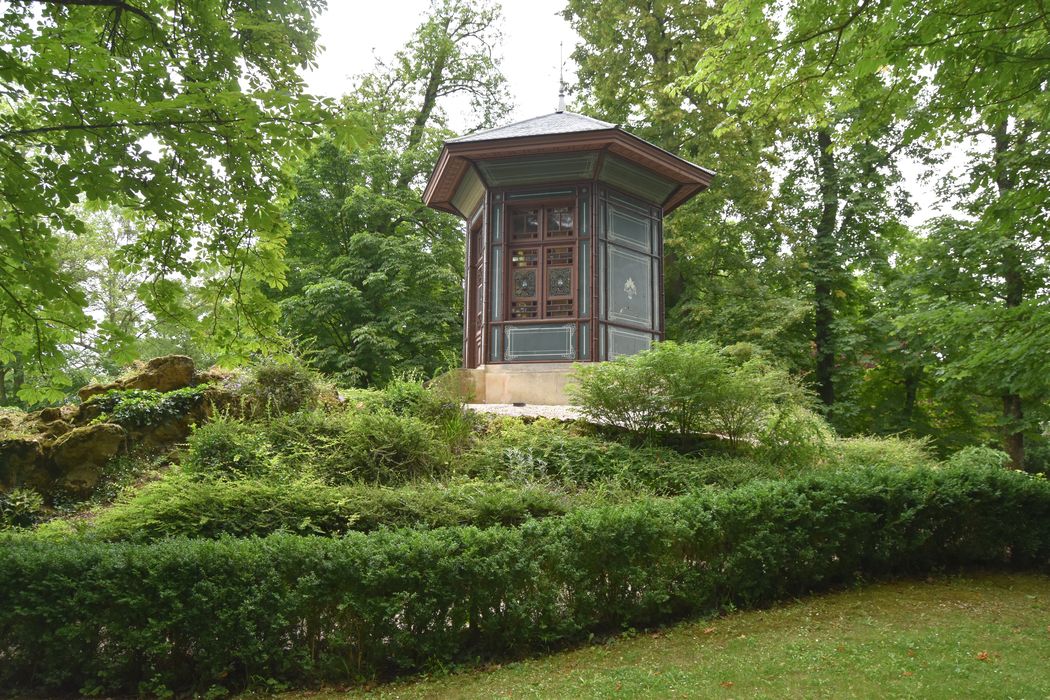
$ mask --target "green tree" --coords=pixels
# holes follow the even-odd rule
[[[34,361],[42,371],[62,365],[62,347],[91,324],[85,294],[58,261],[64,236],[84,235],[85,226],[72,206],[84,201],[132,209],[143,223],[138,238],[126,250],[128,263],[149,274],[149,283],[139,287],[150,311],[177,319],[215,347],[240,355],[272,337],[277,311],[260,288],[284,284],[282,254],[287,228],[280,215],[291,165],[323,116],[318,101],[304,95],[299,70],[311,64],[315,51],[314,15],[324,6],[322,0],[202,0],[190,3],[173,0],[40,0],[8,3],[0,17],[0,86],[6,101],[0,119],[0,362]],[[198,279],[207,302],[204,315],[185,302],[184,281]]]
[[[774,218],[774,169],[780,161],[775,152],[776,134],[768,125],[736,121],[716,139],[710,135],[726,121],[727,103],[687,87],[675,96],[667,88],[692,68],[718,35],[708,26],[718,6],[681,0],[615,0],[599,3],[582,0],[569,0],[564,15],[583,39],[572,55],[578,66],[576,92],[580,110],[619,124],[655,144],[718,172],[711,188],[675,212],[665,223],[666,295],[669,337],[685,340],[712,339],[722,346],[744,341],[768,345],[793,366],[801,367],[808,362],[808,343],[805,336],[806,308],[795,300],[797,269],[780,258],[780,238],[785,234]]]
[[[290,271],[288,288],[278,293],[285,332],[299,340],[317,367],[354,384],[384,383],[400,370],[431,373],[447,364],[461,345],[463,292],[463,222],[422,205],[421,189],[444,139],[452,135],[447,128],[446,106],[453,100],[470,102],[479,127],[488,126],[508,109],[505,84],[495,53],[499,12],[493,6],[457,0],[435,0],[427,18],[392,62],[361,78],[357,89],[344,100],[344,110],[363,122],[367,146],[348,151],[336,138],[324,138],[297,177],[298,194],[288,209],[294,232],[288,247]]]
[[[856,343],[857,274],[868,267],[882,265],[891,254],[900,219],[910,211],[896,169],[896,155],[908,144],[887,119],[862,142],[838,144],[838,132],[867,112],[862,107],[826,104],[819,117],[805,120],[783,108],[758,114],[739,101],[700,84],[679,83],[675,91],[668,88],[725,40],[717,23],[722,5],[678,1],[620,0],[602,4],[573,0],[565,11],[584,40],[574,56],[579,64],[580,94],[587,108],[606,118],[622,122],[657,144],[718,171],[713,187],[678,211],[667,223],[667,302],[670,334],[684,339],[711,338],[723,344],[750,342],[765,346],[799,372],[811,373],[823,402],[841,412],[848,405],[834,389],[857,364],[850,352]]]
[[[686,85],[746,107],[749,114],[787,110],[817,118],[831,105],[841,113],[867,102],[870,106],[839,135],[843,143],[862,142],[890,116],[904,124],[907,140],[924,140],[928,147],[949,144],[969,148],[970,165],[954,199],[974,218],[970,248],[961,249],[961,262],[980,291],[959,306],[938,304],[927,309],[926,322],[937,326],[940,341],[977,344],[952,348],[954,360],[938,372],[949,381],[979,377],[983,387],[994,387],[1000,398],[1004,447],[1016,468],[1024,463],[1024,432],[1032,424],[1024,409],[1046,401],[1042,346],[1030,337],[1043,318],[1046,301],[1046,212],[1050,206],[1050,190],[1045,183],[1050,105],[1046,87],[1050,71],[1050,21],[1044,4],[1038,0],[1002,3],[991,0],[909,0],[894,3],[800,0],[781,3],[730,0],[715,21],[724,39],[703,56]],[[891,97],[870,102],[880,94]]]

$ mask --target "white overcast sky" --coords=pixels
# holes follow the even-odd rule
[[[355,0],[329,0],[329,8],[318,20],[323,50],[318,59],[318,67],[305,76],[313,93],[336,97],[348,92],[353,77],[369,71],[375,66],[375,57],[388,59],[407,42],[430,6],[429,0],[381,0],[370,2]],[[553,112],[557,106],[559,42],[563,42],[566,66],[566,81],[570,83],[574,77],[569,56],[579,38],[560,14],[565,5],[564,0],[506,0],[503,4],[502,43],[497,52],[503,59],[502,67],[508,83],[515,110],[506,116],[505,123]],[[471,121],[464,115],[452,113],[450,126],[459,132]]]
[[[329,0],[329,7],[318,19],[322,48],[315,69],[305,76],[310,90],[316,94],[339,97],[350,91],[352,78],[374,69],[376,57],[388,59],[408,41],[430,6],[429,0]],[[508,123],[552,112],[557,108],[559,41],[564,44],[565,81],[571,85],[574,79],[574,65],[569,57],[580,38],[560,15],[566,0],[503,0],[502,40],[498,49],[514,108],[501,122]],[[918,211],[909,223],[916,225],[945,210],[939,207],[931,183],[922,183],[918,164],[905,162],[902,169]],[[460,133],[473,123],[466,114],[457,112],[452,108],[450,127]],[[961,167],[965,161],[959,157],[950,164],[954,168]]]

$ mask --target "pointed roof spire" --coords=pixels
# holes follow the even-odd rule
[[[556,112],[562,114],[565,110],[565,94],[564,71],[563,42],[559,42],[559,95],[558,106]]]

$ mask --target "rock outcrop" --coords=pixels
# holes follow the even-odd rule
[[[81,404],[47,408],[27,414],[8,413],[0,417],[0,492],[29,487],[46,494],[58,491],[76,497],[87,497],[97,485],[107,463],[117,455],[135,446],[155,451],[169,448],[188,437],[192,425],[207,420],[215,409],[235,407],[234,395],[221,385],[231,376],[215,368],[198,374],[190,357],[176,355],[153,358],[117,382],[90,385],[80,390]],[[165,393],[192,386],[202,387],[199,393],[178,397],[178,410],[152,422],[137,421],[122,425],[107,417],[113,406],[103,395],[110,390],[149,389]]]
[[[73,429],[58,438],[52,445],[50,451],[50,459],[57,487],[75,496],[88,496],[99,481],[103,469],[108,461],[118,454],[124,443],[126,434],[124,428],[119,425],[111,423],[97,423]]]
[[[94,396],[113,390],[142,389],[150,389],[162,392],[166,392],[193,385],[195,377],[195,368],[193,360],[189,357],[180,355],[170,355],[152,359],[128,377],[108,384],[91,384],[79,390],[78,395],[83,402]]]
[[[16,436],[0,439],[0,490],[7,491],[18,488],[27,487],[43,490],[48,484],[47,472],[42,468],[45,463],[44,443],[39,436]]]

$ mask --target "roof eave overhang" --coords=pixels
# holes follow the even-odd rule
[[[449,202],[470,165],[479,160],[554,153],[606,149],[679,184],[663,205],[666,214],[692,197],[707,188],[715,175],[713,171],[698,166],[618,128],[599,130],[461,142],[446,142],[424,191],[423,200],[427,206],[462,216]]]

